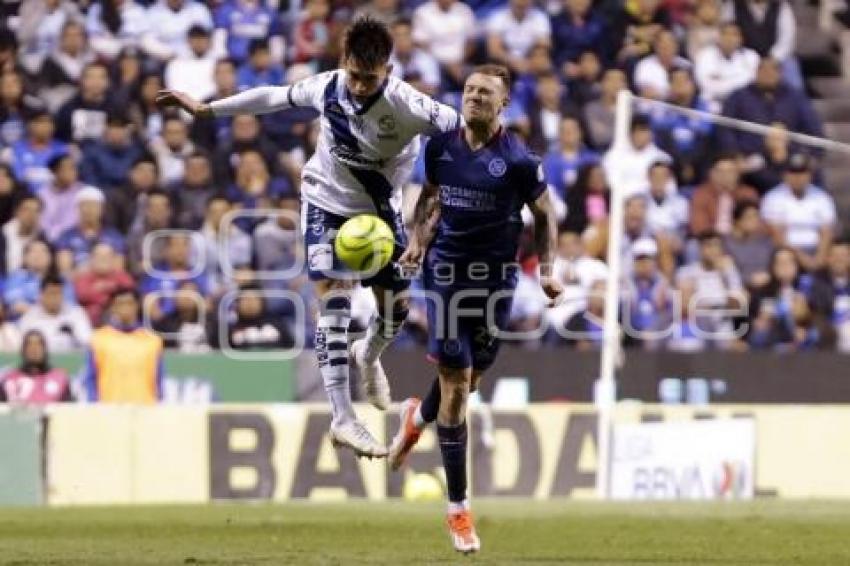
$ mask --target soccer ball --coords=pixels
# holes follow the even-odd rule
[[[340,228],[336,236],[334,244],[335,253],[343,263],[351,269],[358,272],[375,273],[388,264],[392,257],[394,249],[394,235],[388,224],[376,216],[367,214],[362,214],[349,219]]]
[[[437,501],[442,499],[444,495],[443,487],[439,479],[431,473],[416,473],[409,476],[405,482],[403,488],[403,497],[409,501],[420,502]]]

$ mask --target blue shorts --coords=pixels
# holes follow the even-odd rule
[[[484,286],[444,285],[435,279],[434,274],[426,265],[423,271],[423,287],[428,293],[426,297],[429,337],[429,357],[441,365],[450,368],[469,368],[482,371],[488,369],[495,361],[500,346],[499,331],[507,330],[516,280],[511,278]]]
[[[304,218],[304,244],[309,278],[313,281],[329,279],[344,280],[359,280],[364,287],[376,285],[397,293],[409,288],[410,281],[402,277],[396,262],[403,252],[407,244],[407,240],[400,211],[383,212],[379,216],[393,229],[395,244],[392,260],[382,269],[372,277],[361,279],[338,258],[334,250],[334,240],[339,229],[349,218],[335,214],[309,203],[305,203],[303,212]]]

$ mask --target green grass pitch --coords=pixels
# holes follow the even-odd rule
[[[850,564],[850,503],[761,501],[753,503],[724,503],[616,504],[560,500],[547,502],[489,500],[474,503],[483,546],[482,554],[466,558],[451,551],[443,524],[443,504],[384,503],[287,504],[35,509],[7,508],[0,510],[0,565],[51,565],[120,566],[143,565],[233,565],[464,564],[709,565]]]

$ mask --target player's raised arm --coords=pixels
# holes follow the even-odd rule
[[[457,129],[462,125],[462,115],[451,107],[441,103],[415,89],[406,83],[401,83],[398,94],[404,98],[410,114],[410,119],[416,132],[429,136]]]

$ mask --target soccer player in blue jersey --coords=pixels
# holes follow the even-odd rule
[[[557,236],[556,222],[539,161],[516,136],[500,127],[500,114],[508,102],[509,76],[506,67],[485,64],[472,73],[464,85],[462,108],[465,127],[431,137],[425,149],[426,182],[416,206],[413,232],[408,247],[399,260],[410,269],[421,265],[428,312],[431,357],[438,361],[438,378],[423,401],[408,398],[402,406],[402,425],[390,447],[390,465],[398,470],[425,426],[435,420],[448,486],[448,525],[455,550],[466,553],[479,551],[481,543],[474,529],[467,496],[466,452],[467,444],[466,404],[469,393],[475,390],[484,371],[493,364],[499,345],[498,333],[506,327],[517,277],[516,255],[522,226],[521,211],[527,204],[533,214],[535,225],[535,244],[540,263],[542,289],[553,303],[563,291],[551,272]]]

